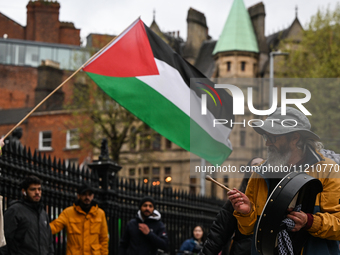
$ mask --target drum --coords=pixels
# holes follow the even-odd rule
[[[255,233],[255,244],[257,251],[263,255],[270,255],[274,254],[275,247],[277,246],[277,234],[286,226],[282,225],[282,220],[286,218],[288,208],[293,208],[297,205],[302,204],[302,211],[306,213],[313,213],[315,203],[316,195],[323,190],[321,182],[317,179],[308,175],[308,174],[301,172],[292,172],[287,175],[279,182],[270,195],[266,203],[262,213],[258,221],[258,224]],[[293,244],[294,254],[300,254],[300,252],[309,235],[307,231],[290,232],[291,239]]]

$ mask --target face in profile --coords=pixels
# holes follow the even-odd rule
[[[193,235],[195,239],[200,240],[202,239],[203,235],[203,231],[201,227],[200,226],[196,226],[193,231]]]

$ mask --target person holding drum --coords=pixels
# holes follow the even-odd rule
[[[268,158],[251,177],[244,194],[235,188],[227,193],[234,209],[234,215],[238,222],[238,228],[242,234],[247,235],[254,233],[254,238],[252,244],[252,254],[319,254],[339,254],[340,226],[340,183],[339,166],[332,160],[323,156],[320,152],[323,146],[318,136],[312,132],[309,120],[302,112],[291,107],[287,107],[285,116],[281,114],[281,108],[279,108],[265,120],[254,123],[254,130],[263,136],[267,146]],[[272,222],[274,218],[278,218],[280,222]],[[266,247],[274,247],[268,251]],[[278,209],[283,208],[283,213]]]

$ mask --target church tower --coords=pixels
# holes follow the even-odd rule
[[[259,50],[252,22],[248,12],[242,0],[234,0],[233,4],[222,32],[218,40],[214,49],[213,54],[215,61],[215,71],[212,78],[252,78],[257,76]]]

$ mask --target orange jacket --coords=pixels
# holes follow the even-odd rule
[[[62,212],[57,219],[50,223],[52,234],[56,234],[66,227],[67,231],[67,255],[108,255],[108,229],[104,211],[97,206],[92,206],[88,214],[83,211],[80,206],[73,204],[75,205],[69,207],[62,211]]]

